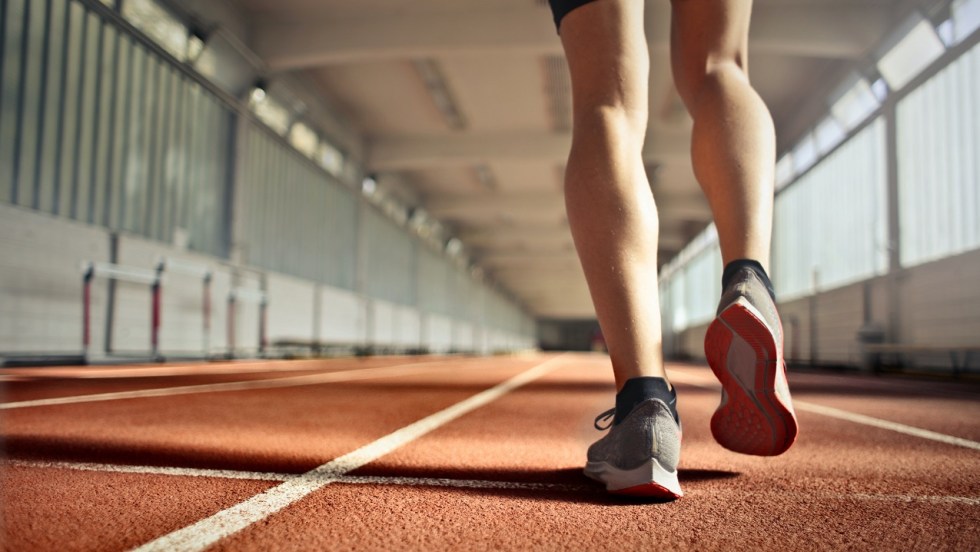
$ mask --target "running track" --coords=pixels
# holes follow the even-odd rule
[[[807,373],[789,374],[801,425],[801,437],[791,451],[777,458],[755,458],[727,452],[714,443],[707,427],[719,395],[708,368],[696,365],[669,366],[679,394],[685,437],[680,477],[686,496],[673,503],[647,503],[610,497],[580,474],[586,446],[601,435],[592,428],[593,417],[613,404],[611,375],[606,356],[568,354],[500,357],[407,357],[173,365],[0,370],[0,430],[7,453],[0,461],[0,534],[3,550],[526,550],[530,549],[651,550],[812,549],[980,550],[980,384],[967,382],[932,382]]]

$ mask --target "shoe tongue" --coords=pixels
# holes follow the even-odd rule
[[[676,409],[676,394],[674,390],[669,388],[668,384],[664,378],[656,377],[639,377],[627,380],[623,388],[616,396],[616,411],[613,425],[619,424],[641,403],[650,399],[659,399],[668,405],[674,418],[678,420]]]

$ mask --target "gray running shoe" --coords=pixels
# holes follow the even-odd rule
[[[639,404],[618,424],[612,426],[608,434],[596,442],[588,449],[585,475],[604,484],[610,493],[625,495],[667,499],[675,499],[683,495],[678,482],[677,471],[681,440],[681,429],[667,405],[661,399],[649,399]],[[613,416],[613,410],[599,416],[596,421],[596,429],[605,429],[599,426],[599,420]]]
[[[705,351],[709,365],[723,386],[721,403],[711,419],[711,430],[718,443],[732,451],[753,455],[772,456],[785,452],[794,442],[798,433],[798,425],[792,405],[785,373],[782,327],[775,305],[765,285],[756,273],[748,268],[736,273],[723,293],[716,318],[709,327],[705,339]]]

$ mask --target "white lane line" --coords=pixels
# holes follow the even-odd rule
[[[404,427],[352,452],[337,458],[302,475],[288,480],[262,493],[189,526],[158,538],[135,549],[139,551],[194,551],[203,550],[220,540],[262,520],[327,485],[336,482],[348,473],[391,452],[396,449],[542,376],[558,367],[560,357],[554,357],[523,372],[491,388]]]
[[[892,431],[912,436],[975,450],[980,450],[980,442],[936,432],[882,419],[804,401],[793,399],[793,405],[796,410],[809,412],[869,426]],[[687,374],[674,371],[670,371],[668,376],[671,380],[702,388],[716,390],[721,389],[721,385],[715,382]]]
[[[953,496],[941,495],[916,495],[873,493],[831,493],[815,491],[811,492],[761,491],[746,491],[733,488],[731,492],[743,497],[747,496],[764,497],[792,498],[799,499],[804,502],[814,500],[835,500],[872,501],[910,503],[943,504],[951,504],[973,506],[980,506],[980,497]],[[701,493],[712,496],[716,496],[729,493],[725,491],[711,490]],[[697,489],[687,493],[689,497],[695,497],[700,493]]]
[[[444,361],[434,361],[426,363],[413,363],[374,368],[366,368],[270,379],[195,385],[62,397],[14,402],[0,403],[0,410],[128,399],[232,391],[280,388],[313,385],[331,382],[402,376],[459,366],[456,362]]]
[[[297,476],[296,474],[212,469],[203,469],[172,467],[126,465],[112,464],[71,462],[29,461],[19,460],[12,460],[4,462],[0,462],[0,466],[8,465],[15,467],[49,469],[60,469],[109,473],[122,473],[146,475],[158,475],[246,480],[257,480],[281,482]]]
[[[849,498],[857,500],[866,500],[896,502],[906,502],[910,503],[915,502],[958,504],[976,506],[980,506],[980,498],[971,497],[929,495],[899,495],[883,494],[856,493],[848,495],[841,495],[842,498]]]
[[[37,469],[58,469],[104,473],[115,473],[170,476],[282,482],[307,476],[305,474],[209,469],[72,462],[10,460],[5,462],[0,461],[0,467],[6,466]],[[568,492],[600,490],[596,486],[585,484],[577,485],[567,484],[436,478],[381,476],[344,476],[331,478],[331,482],[339,484],[414,486],[485,489],[564,491]]]
[[[109,473],[121,473],[134,474],[281,482],[307,476],[303,474],[226,470],[88,463],[11,460],[0,463],[0,467],[7,466],[40,469],[60,469]],[[599,485],[589,483],[575,484],[544,483],[465,479],[382,476],[344,476],[330,479],[333,484],[455,488],[490,490],[523,490],[564,492],[604,493]],[[941,495],[923,495],[863,493],[787,492],[782,490],[770,492],[747,491],[734,484],[728,491],[739,495],[792,497],[803,499],[876,501],[891,502],[949,504],[980,506],[980,497]],[[727,495],[726,489],[712,489],[703,493],[713,496]],[[696,490],[688,494],[695,496],[700,492]]]
[[[44,381],[54,379],[107,379],[130,378],[135,379],[182,376],[215,375],[237,375],[242,374],[321,370],[331,369],[322,361],[304,359],[298,360],[245,361],[215,362],[204,361],[191,365],[180,364],[159,366],[148,365],[144,366],[109,367],[87,366],[64,368],[47,367],[39,368],[10,368],[0,369],[0,381]]]
[[[889,430],[908,435],[931,440],[980,451],[980,442],[970,440],[885,420],[830,407],[802,401],[794,400],[793,402],[796,409],[879,428]]]

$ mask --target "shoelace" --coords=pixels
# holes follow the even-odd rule
[[[603,431],[609,428],[613,425],[613,420],[615,415],[616,409],[612,407],[612,409],[605,411],[595,418],[594,423],[594,427],[598,430]],[[608,425],[601,426],[600,423],[608,421]]]

